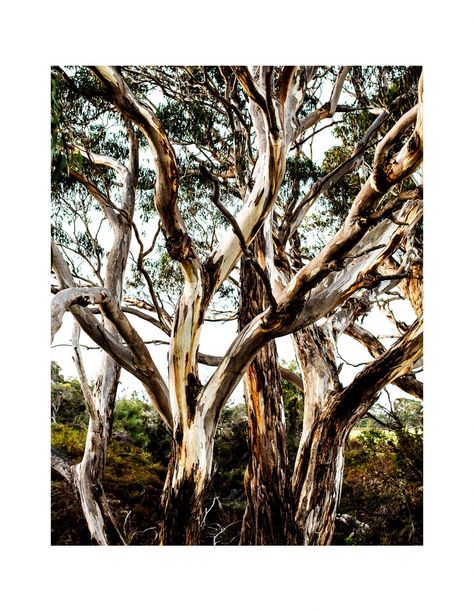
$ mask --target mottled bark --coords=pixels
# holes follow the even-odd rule
[[[201,411],[197,411],[190,417],[177,426],[172,443],[172,447],[166,480],[161,499],[160,543],[164,545],[198,545],[203,524],[203,499],[210,480],[212,467],[212,457],[216,423],[208,422],[203,416]],[[195,406],[194,401],[189,404]]]
[[[270,341],[258,353],[244,376],[244,383],[248,420],[248,442],[250,450],[250,457],[244,479],[247,501],[241,532],[240,543],[246,545],[277,545],[295,543],[295,532],[288,475],[289,471],[283,402],[279,367],[275,341]],[[241,284],[243,296],[240,309],[240,325],[244,326],[258,314],[266,306],[266,293],[263,284],[250,263],[246,260],[241,261]],[[260,246],[261,238],[257,238],[256,247]]]
[[[382,356],[386,350],[384,346],[375,336],[359,325],[353,323],[347,327],[345,333],[363,344],[374,358]],[[423,399],[423,383],[416,379],[415,375],[409,374],[407,375],[401,376],[394,380],[392,383],[402,390],[414,396],[419,399]]]
[[[297,503],[295,517],[297,525],[300,530],[305,545],[329,545],[332,538],[337,507],[339,502],[343,476],[344,462],[344,449],[349,427],[335,417],[331,411],[327,410],[325,414],[318,414],[313,422],[304,442],[300,447],[293,477],[293,491]]]
[[[422,352],[422,320],[418,319],[403,337],[380,357],[368,365],[355,378],[349,386],[334,393],[325,394],[325,401],[319,408],[300,443],[292,484],[297,506],[296,511],[296,521],[303,534],[305,544],[316,545],[327,545],[331,543],[344,466],[344,445],[350,430],[357,420],[367,413],[384,387],[409,371]]]
[[[403,379],[421,353],[420,321],[390,350],[372,353],[377,357],[345,390],[341,388],[333,350],[335,329],[327,322],[351,297],[390,281],[380,274],[381,265],[406,241],[422,214],[419,197],[382,204],[388,191],[415,170],[422,159],[422,80],[418,104],[397,121],[376,147],[373,172],[361,189],[340,229],[314,259],[279,278],[274,260],[273,236],[283,253],[315,198],[353,168],[386,116],[381,113],[356,147],[353,156],[315,186],[286,219],[272,213],[285,173],[288,152],[303,131],[335,113],[348,68],[340,68],[329,102],[300,120],[298,112],[304,102],[305,86],[313,69],[301,67],[253,67],[237,66],[227,70],[227,109],[234,112],[230,86],[247,98],[252,124],[250,129],[238,114],[248,139],[236,131],[234,141],[236,155],[249,146],[255,146],[253,167],[244,167],[243,158],[233,160],[243,204],[234,220],[225,215],[232,226],[203,263],[187,231],[178,206],[178,174],[175,151],[156,112],[127,83],[122,70],[112,67],[92,68],[102,85],[101,93],[127,121],[132,121],[146,137],[156,169],[155,202],[170,257],[179,263],[185,284],[172,321],[160,326],[170,332],[168,389],[143,341],[120,309],[122,281],[130,240],[137,165],[135,139],[131,139],[130,163],[127,168],[113,159],[75,148],[93,163],[114,169],[123,185],[121,213],[90,181],[72,168],[71,174],[97,201],[114,232],[114,241],[108,257],[106,280],[107,299],[98,304],[105,322],[101,324],[80,300],[66,303],[64,290],[58,293],[56,327],[68,307],[86,332],[107,352],[94,394],[88,399],[90,422],[83,462],[73,469],[74,479],[93,538],[100,544],[123,542],[107,503],[102,482],[120,367],[125,367],[141,380],[173,435],[172,453],[161,503],[160,539],[162,544],[198,544],[203,520],[202,501],[211,476],[214,436],[220,412],[245,371],[251,457],[245,482],[248,501],[242,532],[242,543],[265,544],[291,543],[330,544],[342,478],[344,442],[354,421],[368,410],[384,384]],[[242,261],[241,272],[243,300],[239,333],[208,382],[203,387],[199,378],[199,336],[209,302],[260,232],[266,236],[258,251],[260,268]],[[305,388],[305,410],[303,431],[290,491],[280,380],[274,338],[296,332],[296,346]],[[77,288],[56,252],[53,263],[62,290]],[[400,152],[393,154],[393,147],[415,125]],[[264,289],[254,271],[261,268],[269,275]],[[419,311],[419,295],[411,300]],[[157,313],[162,306],[154,299]],[[213,90],[207,78],[203,85]]]
[[[126,544],[110,508],[103,486],[103,481],[107,452],[108,443],[110,439],[116,395],[121,369],[109,356],[105,354],[103,364],[93,392],[93,405],[91,409],[84,453],[81,462],[73,467],[73,479],[92,538],[100,545],[117,544]]]

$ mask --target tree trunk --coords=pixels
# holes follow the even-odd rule
[[[110,509],[103,487],[103,479],[106,460],[108,443],[110,438],[116,394],[121,368],[106,354],[102,370],[96,384],[92,405],[89,405],[90,415],[89,424],[84,453],[82,461],[72,468],[73,479],[92,538],[100,545],[119,544],[125,544],[115,519]]]
[[[89,424],[84,453],[81,463],[73,467],[73,478],[92,538],[100,545],[117,544],[126,544],[110,508],[103,487],[103,480],[108,447],[113,423],[113,415],[121,367],[113,358],[105,353],[93,396],[90,392],[80,354],[78,338],[77,337],[76,362],[84,396],[89,409]],[[106,264],[104,286],[110,293],[113,304],[118,308],[122,297],[123,279],[130,247],[131,235],[131,226],[127,218],[132,218],[135,204],[135,192],[138,175],[138,142],[133,131],[129,126],[129,158],[127,166],[115,166],[123,182],[121,192],[121,215],[117,215],[109,206],[102,203],[105,216],[112,225],[114,237]],[[118,341],[119,335],[116,325],[105,317],[103,329]],[[76,173],[77,178],[83,183],[83,177]],[[91,194],[97,199],[97,193],[92,189]],[[91,189],[90,183],[86,181],[87,189]]]
[[[193,420],[185,425],[183,433],[180,427],[175,434],[172,447],[167,477],[161,499],[160,545],[199,545],[203,523],[203,500],[211,477],[214,433],[205,431],[205,421],[198,412]]]
[[[281,381],[275,342],[271,340],[257,355],[245,374],[244,382],[248,419],[248,440],[250,451],[250,459],[246,471],[244,480],[247,499],[247,503],[241,531],[240,543],[246,545],[280,545],[295,543],[295,531],[292,514],[290,489],[287,476],[288,470],[288,461]],[[265,308],[265,292],[263,284],[248,261],[242,259],[241,266],[242,294],[246,296],[240,307],[240,324],[241,328]]]
[[[344,450],[349,428],[330,415],[326,415],[315,420],[306,441],[300,448],[293,478],[293,490],[298,502],[295,516],[297,525],[302,534],[304,545],[330,545],[333,536],[336,512],[340,497],[343,476],[344,462]]]
[[[305,393],[303,428],[293,476],[292,484],[296,507],[295,520],[304,544],[309,545],[330,545],[343,474],[344,450],[346,432],[332,415],[330,408],[332,398],[341,390],[332,343],[328,334],[314,324],[294,333],[295,351],[299,362],[303,378]]]
[[[294,497],[296,501],[296,522],[303,535],[304,543],[310,545],[329,545],[333,535],[336,511],[340,496],[344,464],[344,446],[350,430],[357,420],[366,414],[381,391],[386,385],[409,371],[422,352],[422,319],[418,319],[409,329],[406,334],[380,357],[374,360],[343,389],[338,381],[334,358],[329,345],[324,340],[325,333],[315,327],[305,329],[306,346],[297,339],[295,344],[302,371],[305,389],[311,386],[319,391],[314,396],[315,406],[306,405],[309,396],[305,396],[305,421],[292,482]],[[298,331],[297,338],[301,341],[302,334]],[[311,352],[311,343],[316,350]],[[309,414],[313,417],[310,423]]]

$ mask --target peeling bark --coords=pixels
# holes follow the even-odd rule
[[[240,545],[281,545],[295,542],[295,532],[288,475],[289,469],[286,441],[285,421],[279,368],[275,341],[270,341],[259,352],[249,367],[244,377],[244,383],[248,420],[248,440],[250,451],[250,458],[244,477],[247,502],[241,530]],[[265,289],[249,262],[244,259],[241,263],[241,281],[243,297],[240,309],[240,325],[244,326],[265,307]],[[256,247],[261,247],[262,238],[257,238]]]
[[[383,387],[408,371],[420,356],[422,349],[422,320],[417,320],[403,337],[380,357],[368,365],[359,373],[348,387],[328,396],[324,406],[317,413],[300,445],[292,483],[297,506],[296,513],[296,521],[303,534],[305,543],[313,545],[330,545],[332,537],[342,478],[344,461],[344,445],[350,430],[357,420],[366,414],[375,401]]]
[[[199,417],[187,424],[183,433],[178,429],[175,433],[167,477],[161,499],[160,544],[165,545],[199,545],[204,516],[203,499],[211,477],[214,431],[205,431],[202,419]]]

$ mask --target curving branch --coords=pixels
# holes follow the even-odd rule
[[[76,143],[71,148],[73,153],[80,155],[85,159],[95,165],[107,167],[113,169],[118,174],[120,178],[124,179],[127,171],[127,168],[115,158],[105,155],[101,155],[87,149]]]
[[[392,383],[401,377],[408,375],[416,362],[422,357],[423,345],[423,317],[419,317],[410,327],[403,337],[401,338],[380,356],[366,366],[342,392],[337,402],[337,412],[348,420],[349,424],[353,424],[370,408],[377,396],[387,384]]]
[[[263,111],[266,116],[268,116],[267,100],[264,92],[255,81],[247,66],[230,66],[237,77],[242,87],[249,98],[251,100]]]
[[[177,204],[178,186],[178,177],[175,154],[162,124],[154,112],[137,98],[127,85],[117,68],[108,66],[96,66],[91,69],[102,83],[110,97],[112,102],[125,117],[137,125],[147,139],[152,152],[154,162],[157,172],[157,178],[155,190],[155,205],[161,220],[167,243],[167,248],[171,258],[178,260],[182,264],[185,275],[189,270],[189,262],[193,266],[197,265],[198,259],[197,254],[187,231]]]
[[[234,218],[220,201],[220,188],[218,179],[210,173],[204,165],[200,163],[200,171],[202,176],[213,183],[214,187],[214,191],[212,196],[212,200],[215,205],[230,224],[239,241],[242,252],[245,257],[251,264],[258,275],[263,282],[270,305],[273,310],[276,309],[276,301],[272,291],[272,287],[268,276],[250,250],[248,249],[243,235],[238,224]]]
[[[408,201],[398,214],[398,220],[404,220],[403,224],[386,219],[378,223],[370,231],[357,229],[357,239],[352,236],[348,236],[348,243],[334,243],[335,254],[339,253],[340,263],[336,265],[336,259],[319,268],[319,277],[308,280],[306,284],[295,283],[293,279],[277,298],[278,306],[277,312],[272,314],[269,308],[253,319],[238,335],[229,348],[221,364],[206,385],[200,394],[200,401],[209,411],[210,417],[216,417],[220,405],[225,402],[259,349],[270,340],[296,331],[326,316],[333,311],[346,299],[361,289],[373,288],[387,279],[376,271],[382,260],[391,254],[404,235],[411,230],[411,226],[417,223],[421,215],[421,207],[418,202]],[[372,249],[363,256],[346,260],[345,256],[350,255],[353,248],[363,250],[366,244],[376,245],[380,243],[385,246],[377,250]]]
[[[53,297],[51,307],[51,343],[62,324],[63,317],[66,311],[70,310],[71,306],[76,305],[85,306],[89,304],[101,304],[110,299],[110,295],[108,291],[102,288],[95,287],[93,288],[85,288],[80,287],[76,288],[67,288],[60,291]]]
[[[387,350],[383,344],[371,333],[356,323],[352,323],[345,329],[345,333],[349,336],[358,341],[367,348],[372,357],[378,358],[384,355]],[[423,399],[423,383],[416,379],[414,375],[410,373],[394,380],[393,384],[402,390],[420,399]]]
[[[294,234],[317,198],[327,191],[342,178],[351,172],[357,167],[365,152],[372,142],[377,132],[388,116],[388,112],[383,111],[377,117],[360,140],[356,144],[350,158],[340,164],[321,179],[317,181],[301,201],[283,222],[279,232],[279,240],[284,245]]]
[[[89,193],[98,203],[104,215],[113,227],[115,228],[119,227],[119,217],[114,208],[115,207],[110,200],[93,182],[88,179],[81,173],[73,168],[70,167],[69,174],[85,187]]]
[[[155,407],[167,426],[170,426],[171,420],[168,391],[165,383],[155,366],[141,338],[132,351],[128,345],[124,345],[98,321],[92,313],[87,308],[76,303],[70,305],[70,311],[90,338],[122,367],[140,380],[144,385]],[[52,249],[52,259],[53,269],[62,289],[74,287],[74,280],[57,246],[53,242]],[[101,311],[113,323],[117,322],[128,340],[133,342],[139,336],[124,322],[125,316],[119,312],[119,307],[109,299],[98,305],[107,306]],[[98,291],[103,291],[109,296],[107,290],[102,288]],[[144,350],[139,352],[143,343]],[[55,297],[61,294],[61,290]]]

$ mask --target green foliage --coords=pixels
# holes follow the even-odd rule
[[[125,439],[112,436],[109,446],[104,477],[104,487],[110,502],[115,506],[117,516],[123,524],[128,514],[126,533],[131,544],[148,544],[154,540],[149,530],[148,534],[143,532],[158,521],[157,502],[162,489],[166,475],[166,454],[163,458],[163,462],[157,462],[151,453]],[[67,486],[53,474],[52,481],[52,543],[56,545],[67,544],[90,544],[90,538],[76,499]],[[66,424],[52,423],[51,440],[52,446],[62,451],[74,462],[79,462],[82,458],[86,436],[86,430]],[[127,418],[128,423],[134,418]]]
[[[87,421],[87,410],[79,381],[74,379],[69,380],[65,380],[61,373],[59,365],[53,361],[51,365],[52,386],[51,387],[51,402],[52,420],[59,423],[68,424],[84,425]]]
[[[376,422],[368,416],[362,420],[367,419],[377,426],[381,426],[384,428],[397,431],[401,431],[405,429],[412,432],[420,431],[423,427],[423,404],[418,400],[403,398],[396,398],[392,406],[388,409],[377,404],[370,412],[376,417],[378,422]],[[361,420],[356,424],[361,427]]]
[[[334,544],[409,545],[423,544],[423,437],[421,432],[411,432],[406,429],[399,429],[392,433],[377,429],[370,429],[348,440],[346,451],[346,461],[342,494],[338,512],[342,514],[348,514],[368,525],[368,529],[356,529],[347,540],[348,533],[339,527],[336,531]]]
[[[53,383],[57,383],[64,382],[64,378],[61,372],[61,368],[59,364],[55,361],[51,361],[51,382]]]
[[[422,543],[422,490],[423,466],[422,403],[407,399],[396,399],[391,411],[374,410],[380,424],[367,417],[356,423],[363,432],[347,441],[345,471],[339,513],[349,515],[369,526],[367,530],[357,528],[350,532],[339,525],[335,532],[334,545],[394,545]],[[164,483],[170,447],[170,438],[152,406],[133,394],[130,398],[117,400],[115,409],[113,429],[108,452],[104,484],[106,491],[122,523],[127,518],[127,534],[131,544],[149,544],[154,542],[158,517],[158,499]],[[229,526],[219,537],[219,544],[236,544],[245,506],[244,475],[248,459],[246,407],[240,404],[226,407],[221,416],[216,436],[214,456],[214,474],[204,503],[207,509],[212,508],[207,516],[203,544],[212,544],[216,533]],[[86,413],[79,382],[75,380],[65,380],[57,363],[51,362],[52,393],[58,402],[57,421],[51,425],[51,444],[63,452],[74,462],[79,462],[83,454],[86,436]],[[88,544],[87,529],[77,508],[77,502],[69,493],[64,484],[53,476],[52,487],[52,535],[54,544]],[[282,383],[290,465],[294,463],[302,427],[303,409],[303,394],[284,379]],[[293,362],[286,366],[297,373],[297,365]]]
[[[83,454],[87,431],[84,427],[80,427],[62,423],[52,423],[51,428],[51,445],[65,453],[72,461],[79,461]]]
[[[63,118],[63,111],[62,106],[58,98],[58,78],[53,74],[51,78],[51,153],[52,173],[53,179],[57,179],[67,166],[67,157],[66,153],[67,147],[65,135],[62,130]]]
[[[120,433],[125,433],[129,441],[144,450],[151,452],[154,458],[166,462],[166,458],[169,452],[170,444],[169,436],[165,431],[164,427],[155,409],[150,405],[139,399],[135,393],[130,399],[119,399],[116,403],[114,414],[113,434],[120,437]]]
[[[311,161],[308,157],[302,154],[298,154],[288,158],[285,176],[279,194],[282,199],[285,203],[285,207],[291,207],[295,205],[302,195],[304,190],[311,184],[316,181],[321,177],[321,172],[317,165]]]

